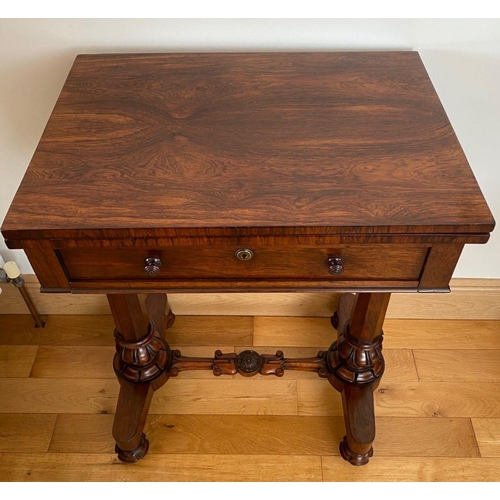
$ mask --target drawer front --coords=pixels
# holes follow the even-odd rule
[[[127,280],[135,281],[148,280],[166,281],[171,280],[277,280],[392,280],[403,281],[418,280],[429,248],[425,245],[397,245],[385,244],[373,245],[357,244],[327,247],[305,246],[277,246],[249,247],[253,255],[240,253],[241,261],[236,254],[247,247],[230,245],[212,246],[176,246],[160,248],[69,248],[58,250],[61,260],[71,281],[90,280],[94,281]],[[157,274],[149,274],[145,269],[148,257],[161,259],[161,265]],[[343,268],[330,269],[331,265],[336,263]],[[330,261],[338,256],[342,261]],[[157,270],[150,267],[149,272]],[[150,260],[150,266],[156,264]],[[337,270],[337,274],[330,273]]]

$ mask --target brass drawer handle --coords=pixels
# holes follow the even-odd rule
[[[335,256],[333,257],[328,258],[327,262],[328,268],[329,273],[333,275],[338,275],[344,272],[343,260],[340,256]]]
[[[162,264],[162,262],[160,258],[154,257],[150,257],[145,259],[145,264],[144,271],[148,274],[152,276],[156,275],[160,272],[160,268]]]
[[[242,261],[246,261],[252,259],[253,255],[254,255],[252,251],[252,250],[246,248],[244,249],[239,249],[235,252],[235,256],[240,260]]]

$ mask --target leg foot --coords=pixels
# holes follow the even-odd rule
[[[369,458],[373,456],[373,448],[371,447],[368,452],[362,454],[358,454],[354,452],[350,449],[348,445],[347,436],[344,437],[339,446],[340,453],[343,459],[347,461],[351,464],[355,466],[360,466],[365,465],[369,462]]]
[[[134,449],[130,451],[123,450],[118,447],[118,445],[115,445],[115,452],[117,455],[119,460],[125,463],[134,463],[140,460],[147,454],[149,447],[149,442],[144,433],[143,432],[141,440],[138,446]]]

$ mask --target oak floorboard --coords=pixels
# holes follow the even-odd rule
[[[443,381],[482,382],[496,382],[500,380],[500,355],[499,351],[493,350],[465,350],[450,349],[446,350],[415,350],[414,353],[416,366],[420,380],[425,381],[434,381],[439,382]]]
[[[20,454],[4,454],[0,463],[0,479],[4,481],[127,481],[290,481],[322,481],[321,460],[319,456],[284,456],[277,460],[275,456],[265,455],[173,455],[149,454],[142,460],[133,465],[120,463],[114,454],[82,454],[64,453]]]
[[[500,416],[500,383],[485,383],[473,382],[465,384],[457,382],[393,382],[382,380],[375,392],[375,416],[408,417],[432,417],[467,418],[472,417],[483,418]],[[297,380],[298,402],[298,409],[299,415],[308,416],[342,416],[342,409],[340,395],[327,384],[323,384],[318,380]]]
[[[338,443],[345,433],[340,396],[329,384],[314,373],[286,371],[284,377],[214,377],[210,371],[186,371],[171,379],[155,394],[146,427],[151,446],[146,459],[131,467],[136,470],[149,460],[142,472],[126,472],[114,457],[111,430],[119,387],[111,363],[114,351],[113,326],[111,316],[50,316],[44,329],[35,328],[31,316],[0,315],[0,351],[40,347],[28,379],[26,369],[17,377],[0,377],[0,477],[31,479],[27,472],[42,480],[115,480],[114,469],[123,480],[142,480],[141,473],[154,480],[232,480],[231,460],[247,475],[245,461],[250,460],[249,480],[260,480],[258,461],[264,458],[264,476],[269,480],[293,480],[295,463],[303,473],[303,480],[319,477],[317,467],[308,465],[322,455],[324,480],[390,480],[497,481],[500,468],[500,384],[498,380],[500,341],[500,321],[387,320],[384,325],[386,372],[375,394],[377,435],[374,445],[375,454],[367,467],[354,468],[338,457]],[[270,354],[282,349],[287,357],[314,356],[332,342],[335,334],[327,318],[256,318],[256,342],[269,340],[255,348],[247,332],[242,336],[249,341],[239,343],[238,336],[225,319],[214,317],[210,329],[202,316],[185,321],[184,316],[176,316],[178,343],[171,345],[189,356],[212,357],[216,349],[239,352],[247,348]],[[286,461],[288,472],[284,465],[273,479],[271,467]],[[326,335],[327,344],[308,342]],[[206,331],[196,344],[196,331]],[[216,324],[222,324],[222,334],[218,337]],[[267,325],[259,334],[259,323]]]
[[[497,418],[476,418],[472,419],[472,423],[479,448],[482,457],[500,457],[500,413]]]
[[[38,348],[37,346],[24,345],[12,346],[0,345],[0,377],[28,377],[32,368]]]
[[[417,383],[385,383],[383,379],[375,394],[375,411],[378,416],[415,416],[438,417],[492,417],[500,414],[500,383],[486,383],[472,382],[465,384],[458,382],[425,382],[421,381]]]
[[[418,375],[412,351],[408,349],[384,349],[383,354],[385,361],[384,379],[397,382],[405,382],[418,381]]]
[[[40,346],[30,376],[38,378],[116,378],[113,368],[113,359],[115,352],[115,347],[107,346]],[[213,357],[215,350],[220,348],[225,352],[234,352],[234,346],[217,347],[203,346],[171,346],[172,350],[179,348],[183,355],[198,357]],[[177,378],[214,378],[212,371],[188,371],[180,372]],[[221,378],[231,378],[231,375],[225,375]]]
[[[169,344],[174,345],[210,346],[215,345],[241,345],[252,344],[253,338],[254,318],[250,316],[176,316],[175,324],[167,330],[166,337]]]
[[[268,317],[254,317],[254,346],[259,346],[278,345],[286,347],[330,346],[337,336],[336,330],[332,326],[328,318],[304,318]]]
[[[44,328],[36,328],[30,315],[16,315],[0,314],[0,345],[29,345],[90,346],[115,345],[113,333],[115,327],[111,315],[53,315],[46,317],[46,324]],[[253,344],[253,317],[249,316],[176,316],[175,323],[167,332],[167,339],[170,344],[199,346],[224,345],[240,345]]]
[[[98,379],[111,378],[116,378],[113,368],[113,358],[116,351],[115,347],[109,346],[40,346],[32,370],[31,376],[37,378],[72,378],[79,379],[94,378]]]
[[[49,446],[56,421],[57,415],[53,414],[0,414],[0,452],[46,452]]]
[[[384,347],[397,348],[424,349],[465,349],[469,350],[484,349],[500,349],[500,321],[488,320],[414,320],[388,319],[384,324]]]
[[[231,380],[213,377],[212,379],[187,379],[183,380],[171,378],[164,386],[155,393],[151,405],[150,413],[195,414],[227,414],[236,415],[243,414],[266,415],[297,415],[297,399],[296,380],[247,379],[243,377],[236,377]]]
[[[114,453],[115,442],[112,436],[112,430],[114,418],[114,414],[58,414],[56,423],[48,452],[53,453]],[[150,438],[150,452],[152,442]],[[152,415],[147,417],[150,419]]]
[[[145,430],[150,442],[150,453],[196,454],[291,455],[339,455],[338,445],[345,433],[343,417],[258,416],[172,415],[149,415]],[[478,457],[479,452],[470,419],[444,419],[380,417],[377,421],[377,434],[375,445],[377,456],[425,456]],[[71,453],[113,453],[114,442],[111,434],[113,415],[59,415],[49,451]]]
[[[384,322],[384,348],[432,349],[446,349],[451,346],[455,349],[500,349],[500,321],[490,320],[451,320],[389,319]],[[42,329],[36,328],[30,315],[12,315],[0,314],[0,345],[114,345],[113,331],[114,327],[111,315],[53,315],[46,318],[46,326]],[[250,339],[250,323],[254,318],[233,316],[228,317],[214,316],[177,316],[175,324],[168,333],[170,343],[180,345],[253,345]],[[336,332],[331,326],[329,318],[293,317],[262,317],[255,317],[255,346],[277,345],[293,347],[328,346],[335,340]]]
[[[151,413],[198,414],[297,414],[297,403],[296,380],[245,380],[242,376],[232,380],[215,378],[209,379],[182,379],[172,378],[159,390],[155,393],[151,406]],[[3,401],[0,407],[0,413],[115,413],[119,384],[115,379],[66,379],[20,378],[18,379],[0,379],[0,393]]]
[[[35,328],[33,319],[28,315],[0,315],[0,344],[9,345],[51,345],[74,346],[100,346],[105,345],[114,346],[115,342],[113,337],[114,325],[111,315],[50,315],[45,318],[46,323],[44,328]]]
[[[384,348],[429,349],[447,349],[451,347],[455,349],[500,349],[500,321],[486,320],[435,320],[413,319],[389,319],[384,322]],[[331,325],[329,318],[316,318],[304,317],[300,318],[276,317],[256,317],[254,329],[254,346],[277,345],[294,347],[321,346],[328,346],[336,339],[336,332]]]
[[[30,378],[11,378],[7,379],[0,379],[0,393],[2,397],[2,403],[0,407],[0,413],[114,413],[118,395],[119,385],[117,381],[112,379],[52,379]]]
[[[499,481],[500,459],[492,458],[406,457],[374,457],[370,461],[368,466],[360,467],[354,467],[348,463],[336,457],[322,457],[323,481],[345,481],[354,482],[367,481],[376,482],[395,481],[428,482],[449,482],[453,481],[468,482]]]
[[[297,379],[298,416],[343,416],[341,396],[331,385],[322,380]]]

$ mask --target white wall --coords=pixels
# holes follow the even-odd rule
[[[495,19],[475,20],[371,19],[344,20],[340,19],[299,20],[259,19],[254,20],[214,19],[185,20],[171,19],[121,19],[111,20],[89,19],[38,19],[4,20],[0,21],[0,222],[3,218],[25,171],[76,54],[80,53],[197,51],[300,50],[396,49],[419,51],[487,200],[496,219],[500,224],[500,21]],[[467,245],[455,273],[457,277],[500,277],[500,227],[493,234],[488,245]],[[33,272],[24,254],[7,250],[1,237],[0,252],[4,259],[15,258],[25,273]]]

